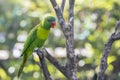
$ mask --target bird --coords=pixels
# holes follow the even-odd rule
[[[50,31],[51,28],[55,28],[56,26],[56,18],[54,16],[48,15],[44,17],[37,26],[36,26],[30,31],[26,40],[23,47],[21,56],[23,56],[23,60],[21,65],[20,66],[17,77],[19,78],[24,68],[26,62],[29,57],[33,52],[36,47],[40,49],[43,45],[47,39],[49,35]]]

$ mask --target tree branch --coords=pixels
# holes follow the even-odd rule
[[[74,23],[74,4],[75,0],[69,0],[69,15],[68,20],[69,22],[68,26],[72,29],[73,29]]]
[[[104,80],[105,74],[105,72],[107,68],[108,64],[107,63],[107,59],[111,49],[111,47],[114,41],[119,40],[120,38],[120,32],[117,33],[117,30],[120,26],[120,21],[116,23],[115,31],[110,37],[108,41],[105,45],[105,46],[101,60],[100,69],[100,71],[99,71],[97,80]]]
[[[72,77],[69,77],[69,80],[78,80],[76,75],[77,69],[77,63],[76,65],[77,62],[76,57],[74,51],[74,28],[73,30],[74,26],[74,0],[69,0],[69,15],[68,22],[69,20],[68,26],[69,30],[68,28],[69,35],[68,33],[66,41],[67,40],[66,42],[67,54],[67,60],[66,67],[68,75]]]
[[[57,4],[55,0],[50,0],[53,7],[55,11],[58,18],[60,24],[62,28],[62,30],[66,38],[66,46],[67,54],[67,58],[66,67],[65,65],[68,80],[78,80],[76,75],[77,69],[77,62],[76,57],[74,51],[74,28],[73,30],[74,26],[74,4],[75,0],[69,0],[69,13],[68,24],[67,26],[63,17],[62,11],[61,10]]]
[[[43,71],[44,76],[45,80],[52,80],[52,79],[48,70],[45,59],[43,52],[38,49],[34,51],[37,52],[38,57],[39,55],[40,65],[42,67],[40,67]]]
[[[50,0],[51,3],[55,11],[58,18],[59,23],[66,38],[66,32],[67,26],[63,17],[62,11],[58,5],[55,0]]]
[[[119,33],[118,29],[120,26],[120,21],[118,21],[117,20],[115,29],[114,33],[116,34],[118,31]]]
[[[57,69],[67,77],[67,74],[64,66],[58,62],[55,58],[51,56],[45,48],[43,48],[42,51],[45,55],[46,57]]]
[[[62,13],[63,13],[66,0],[62,0],[61,9]]]

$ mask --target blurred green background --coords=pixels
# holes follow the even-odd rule
[[[120,0],[75,0],[75,8],[74,12],[75,12],[74,26],[75,50],[75,54],[78,55],[78,71],[77,75],[79,79],[80,80],[96,80],[95,78],[97,73],[98,73],[100,63],[100,59],[103,51],[104,45],[107,41],[109,37],[114,30],[114,28],[116,21],[120,19]],[[30,30],[40,22],[44,15],[49,14],[56,15],[51,5],[49,0],[0,0],[0,80],[18,80],[16,76],[20,65],[22,60],[22,58],[20,58],[21,51],[23,47],[23,44]],[[65,59],[66,54],[65,49],[65,39],[62,32],[60,27],[58,23],[56,28],[51,30],[51,34],[50,34],[48,39],[44,45],[51,54],[52,55],[62,63],[64,64],[66,62]],[[108,58],[108,64],[109,64],[107,69],[106,74],[107,75],[106,80],[120,80],[120,41],[117,41],[113,44],[111,52]],[[44,80],[44,76],[43,76],[42,72],[37,64],[39,59],[38,58],[36,54],[34,53],[29,59],[27,63],[23,72],[20,80]],[[55,80],[66,80],[66,79],[48,60],[47,62],[48,68],[51,74],[51,77]],[[68,13],[68,1],[65,6],[64,17],[67,23]],[[61,4],[61,0],[56,0],[59,5]]]

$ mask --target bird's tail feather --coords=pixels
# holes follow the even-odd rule
[[[23,61],[19,69],[17,77],[19,78],[24,68],[25,64],[27,60],[27,59],[24,55],[23,60]]]

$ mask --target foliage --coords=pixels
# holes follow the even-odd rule
[[[75,21],[74,19],[75,25],[74,31],[75,35],[74,37],[75,39],[75,53],[78,54],[78,72],[77,74],[80,80],[91,80],[95,77],[97,72],[98,72],[100,61],[101,56],[103,51],[104,45],[108,38],[110,36],[114,29],[115,22],[120,19],[120,1],[118,0],[101,0],[103,1],[97,0],[76,0],[75,3]],[[44,15],[49,14],[55,15],[55,13],[49,1],[50,0],[0,0],[0,62],[0,79],[5,80],[17,80],[16,75],[18,71],[19,66],[21,62],[21,58],[19,57],[23,46],[23,42],[24,42],[26,38],[28,33],[32,28],[38,24]],[[44,46],[47,47],[51,54],[52,55],[57,58],[60,62],[64,64],[66,55],[65,52],[65,40],[62,32],[61,31],[59,24],[57,24],[57,28],[51,31],[49,38]],[[108,75],[107,80],[119,80],[120,78],[119,72],[120,72],[119,68],[120,66],[120,52],[119,47],[120,41],[116,41],[112,47],[111,53],[109,56],[108,61],[109,65],[107,71],[106,70],[106,75]],[[37,56],[34,54],[28,61],[23,73],[21,77],[21,80],[39,80],[39,79],[43,80],[43,76],[41,71],[36,63],[38,62]],[[48,61],[47,63],[52,77],[57,80],[58,79],[63,80],[66,78],[52,65]],[[68,5],[66,5],[64,10],[66,14],[63,15],[66,19],[68,16],[67,14],[68,10]],[[60,5],[61,1],[62,0],[56,0]]]

